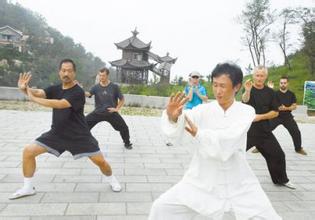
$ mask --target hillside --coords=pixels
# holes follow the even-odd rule
[[[33,76],[32,86],[36,86],[41,87],[49,85],[57,81],[58,79],[57,71],[60,60],[67,58],[73,59],[77,65],[77,79],[85,86],[89,86],[93,84],[95,79],[95,75],[99,68],[103,67],[105,64],[100,58],[96,57],[91,53],[86,51],[82,45],[74,42],[72,38],[63,35],[57,30],[49,26],[41,15],[24,8],[20,5],[10,3],[6,0],[0,0],[0,27],[9,26],[22,32],[28,36],[26,43],[26,51],[20,52],[11,46],[0,46],[0,69],[0,86],[16,86],[16,80],[19,72],[27,71],[31,71]]]
[[[270,80],[274,82],[275,88],[273,89],[278,89],[279,87],[279,80],[282,75],[286,75],[289,77],[290,89],[292,91],[296,94],[297,98],[298,104],[302,104],[303,100],[304,90],[304,82],[307,81],[313,81],[315,80],[315,76],[310,74],[310,71],[308,67],[309,66],[307,58],[303,52],[299,51],[289,57],[290,61],[292,65],[292,70],[290,70],[285,66],[281,66],[273,67],[269,68],[269,73],[268,80]],[[245,76],[246,79],[252,76]]]

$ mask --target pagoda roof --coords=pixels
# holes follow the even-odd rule
[[[170,63],[174,63],[173,64],[177,61],[177,58],[174,58],[170,57],[168,51],[166,55],[167,56],[160,57],[160,60],[164,62]]]
[[[132,31],[133,36],[125,40],[114,44],[120,49],[128,49],[145,50],[150,50],[151,46],[151,42],[147,43],[147,44],[140,40],[137,36],[140,33],[135,29],[136,30]]]
[[[177,60],[177,58],[173,58],[169,56],[169,53],[165,54],[167,55],[162,57],[158,55],[153,53],[154,52],[149,51],[146,53],[150,56],[149,57],[153,59],[157,62],[161,63],[165,62],[168,63],[172,63],[174,64]]]
[[[140,60],[142,61],[136,60],[131,60],[122,59],[118,60],[110,62],[112,66],[121,67],[127,69],[150,69],[152,66],[152,64],[146,61]]]

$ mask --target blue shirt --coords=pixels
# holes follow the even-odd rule
[[[191,101],[188,101],[185,106],[185,109],[191,109],[196,106],[200,104],[202,104],[202,99],[197,95],[195,90],[198,90],[201,95],[206,96],[207,94],[205,87],[201,86],[203,85],[198,84],[198,86],[195,86],[197,87],[193,89],[193,93]],[[188,95],[190,88],[189,84],[188,86],[187,84],[184,91],[186,95]]]

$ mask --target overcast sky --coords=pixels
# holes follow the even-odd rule
[[[245,6],[246,0],[157,0],[46,0],[42,1],[36,0],[17,0],[12,2],[18,2],[24,6],[43,15],[49,25],[57,29],[63,34],[72,37],[76,43],[81,43],[86,49],[106,62],[120,59],[121,51],[117,50],[114,43],[122,41],[131,36],[131,31],[136,28],[141,33],[137,36],[146,43],[152,41],[152,52],[162,56],[169,52],[171,57],[179,57],[172,69],[172,78],[176,75],[186,77],[192,71],[197,70],[203,75],[208,75],[218,62],[229,61],[236,61],[243,69],[251,62],[249,54],[245,47],[241,44],[242,26],[237,22],[237,18]],[[280,10],[287,7],[315,7],[315,0],[270,0],[272,9]],[[275,43],[269,45],[267,52],[267,60],[271,63],[279,64],[284,61],[280,50]],[[296,43],[299,35],[295,33],[292,39],[296,50],[300,45]],[[294,32],[298,31],[295,27]]]

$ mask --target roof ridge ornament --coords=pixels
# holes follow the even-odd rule
[[[137,27],[136,26],[134,31],[132,31],[133,36],[135,37],[140,33],[137,31]]]

